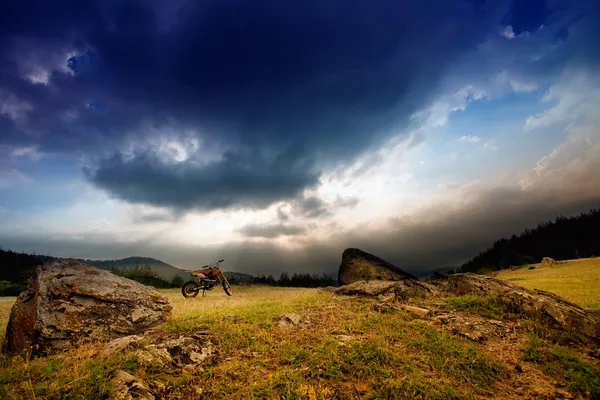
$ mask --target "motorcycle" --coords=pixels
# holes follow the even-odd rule
[[[185,298],[193,298],[197,296],[201,289],[203,298],[207,290],[212,290],[217,284],[221,285],[228,296],[232,296],[232,291],[231,286],[218,265],[225,260],[222,259],[212,264],[203,266],[197,270],[185,270],[189,272],[195,280],[191,280],[185,283],[182,288],[182,293]]]

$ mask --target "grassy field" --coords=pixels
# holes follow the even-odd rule
[[[533,288],[546,290],[557,294],[583,307],[600,309],[600,258],[593,258],[589,259],[581,259],[564,261],[552,266],[541,266],[541,264],[535,264],[535,269],[524,268],[512,271],[508,270],[500,271],[497,276],[528,288]]]
[[[597,361],[586,355],[586,340],[577,336],[557,336],[529,321],[517,321],[492,299],[467,296],[422,300],[416,303],[432,310],[433,316],[422,318],[396,307],[381,308],[377,299],[335,296],[315,289],[257,287],[235,287],[232,298],[217,290],[208,293],[205,298],[184,299],[179,290],[162,290],[174,303],[173,317],[159,329],[165,333],[184,334],[205,331],[218,349],[218,356],[214,361],[190,370],[139,364],[129,352],[122,352],[106,357],[97,356],[102,344],[89,344],[64,355],[36,359],[0,356],[0,399],[107,399],[111,379],[118,370],[125,370],[160,389],[160,399],[484,399],[545,398],[590,398],[593,392],[600,396],[600,368]],[[448,314],[483,324],[489,318],[506,319],[507,331],[482,343],[469,340],[436,321],[435,315]],[[296,313],[311,319],[308,327],[279,327],[272,318],[282,313]],[[2,298],[0,302],[0,323],[3,330],[14,298]]]

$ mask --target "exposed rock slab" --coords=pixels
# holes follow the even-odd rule
[[[117,400],[154,400],[155,397],[145,384],[140,380],[134,376],[124,371],[119,370],[111,382],[112,389],[111,392],[111,398]]]
[[[107,271],[80,263],[74,260],[59,260],[37,267],[30,280],[27,288],[20,294],[12,308],[7,329],[7,351],[12,354],[17,354],[31,344],[34,354],[47,354],[68,349],[82,340],[92,340],[136,334],[156,326],[166,321],[172,309],[172,305],[167,298],[155,290],[132,280],[117,276]]]
[[[413,275],[382,259],[374,255],[355,248],[348,248],[343,252],[341,264],[338,273],[338,279],[341,284],[349,284],[353,282],[364,280],[397,280],[412,279],[417,280],[418,278]]]
[[[525,288],[508,281],[488,276],[469,273],[461,273],[448,276],[447,287],[449,291],[459,294],[476,293],[496,296],[503,302],[518,311],[529,316],[542,319],[563,327],[569,327],[584,335],[595,338],[600,340],[600,318],[597,312],[584,309],[577,305],[566,300],[555,294],[542,290]]]
[[[100,354],[102,356],[108,356],[113,353],[127,349],[131,349],[138,362],[143,365],[157,365],[165,367],[192,368],[201,368],[203,364],[209,362],[217,353],[216,347],[207,337],[200,335],[168,337],[152,335],[133,335],[116,339],[106,344]]]
[[[375,297],[380,296],[380,299],[393,297],[395,299],[406,299],[414,297],[419,297],[438,292],[434,285],[418,280],[407,279],[399,281],[386,281],[382,280],[366,281],[359,281],[335,288],[329,290],[335,294],[352,295],[371,296]]]

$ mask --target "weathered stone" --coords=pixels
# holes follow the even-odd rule
[[[7,343],[6,350],[13,355],[32,345],[34,349],[33,354],[46,354],[68,349],[82,340],[92,340],[136,334],[157,326],[166,320],[172,309],[172,305],[167,298],[156,291],[135,281],[120,277],[102,269],[91,267],[73,260],[59,260],[38,267],[31,278],[27,288],[20,294],[12,308],[6,333]]]
[[[339,346],[347,346],[349,342],[353,341],[355,339],[351,336],[342,334],[337,334],[339,335],[333,335],[333,336],[337,341]]]
[[[212,357],[216,352],[215,347],[212,342],[204,338],[185,336],[179,336],[179,337],[157,343],[145,345],[134,353],[139,363],[147,365],[176,366],[181,368],[192,365],[197,366]]]
[[[451,331],[456,334],[470,340],[477,342],[485,342],[488,338],[486,332],[476,325],[472,325],[467,323],[460,325],[455,325],[451,327]]]
[[[510,307],[526,315],[548,321],[563,327],[569,327],[584,335],[595,338],[600,338],[600,316],[594,310],[587,310],[552,293],[537,289],[528,289],[508,281],[488,276],[469,273],[461,273],[448,276],[448,286],[449,291],[459,294],[476,293],[495,296]]]
[[[149,365],[170,366],[174,362],[169,352],[164,348],[159,349],[156,345],[150,345],[138,350],[133,353],[136,358],[138,363],[142,365]]]
[[[549,257],[544,257],[541,262],[542,266],[549,266],[556,265],[557,263],[557,261]]]
[[[297,314],[283,314],[272,317],[277,326],[284,327],[290,327],[305,326],[310,324],[310,318],[307,316],[301,316]]]
[[[206,361],[208,359],[215,354],[215,348],[211,341],[185,336],[181,336],[179,337],[165,342],[155,346],[159,349],[166,349],[172,357],[173,361],[177,366],[182,367],[186,365],[196,365]]]
[[[107,356],[117,351],[121,351],[142,340],[143,340],[143,337],[138,335],[130,335],[132,336],[127,336],[115,339],[107,344],[105,346],[101,353],[102,356]]]
[[[407,305],[403,305],[402,308],[408,312],[414,314],[415,314],[421,317],[427,317],[430,313],[431,312],[427,309],[419,307]]]
[[[112,390],[111,391],[111,399],[120,400],[154,400],[155,396],[150,391],[145,384],[132,375],[124,371],[120,370],[113,379],[111,383]]]
[[[338,273],[338,279],[341,284],[349,284],[353,282],[364,280],[398,280],[411,279],[418,280],[415,276],[378,257],[355,248],[348,248],[343,252],[341,264]]]
[[[335,294],[371,296],[375,297],[383,296],[389,299],[388,295],[393,295],[395,299],[408,299],[412,297],[421,297],[438,292],[434,285],[418,280],[407,279],[400,281],[385,281],[381,280],[371,281],[359,281],[336,288],[330,291]]]

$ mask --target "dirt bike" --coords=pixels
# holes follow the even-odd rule
[[[182,288],[182,293],[185,298],[193,298],[197,296],[200,290],[202,290],[202,295],[204,298],[205,291],[214,289],[217,284],[220,284],[225,292],[228,296],[232,296],[232,290],[230,285],[225,276],[219,267],[219,264],[225,260],[222,259],[212,264],[203,266],[197,270],[186,270],[197,280],[192,280],[185,283]]]

